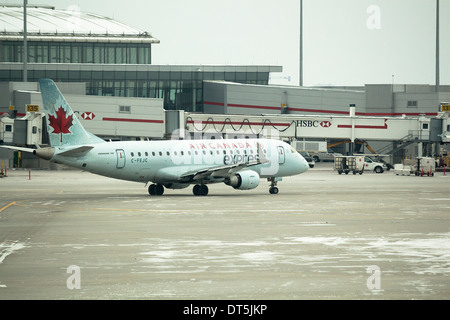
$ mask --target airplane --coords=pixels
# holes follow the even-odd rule
[[[40,158],[108,177],[146,183],[150,195],[163,195],[165,189],[181,189],[193,185],[193,194],[197,196],[206,196],[209,191],[207,184],[224,183],[238,190],[249,190],[258,187],[261,178],[266,178],[270,183],[269,194],[278,194],[277,182],[283,177],[305,173],[309,167],[307,161],[287,143],[273,139],[229,139],[134,141],[106,141],[85,130],[70,106],[52,79],[38,79],[44,107],[50,143],[50,147],[25,148],[12,146],[2,146],[10,149],[31,152]]]

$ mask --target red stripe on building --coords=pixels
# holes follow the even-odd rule
[[[347,111],[323,110],[318,109],[314,109],[298,108],[288,107],[288,111],[300,112],[317,113],[334,114],[347,115],[350,113]],[[356,112],[356,115],[361,116],[400,116],[404,115],[409,116],[419,116],[423,113],[375,113],[369,112],[371,113]],[[250,105],[238,104],[227,104],[228,107],[233,107],[253,109],[277,110],[281,110],[281,107],[261,106]],[[205,101],[204,104],[212,105],[217,106],[225,106],[225,103],[213,102]],[[437,113],[425,113],[426,116],[436,116],[439,114]]]
[[[350,113],[346,111],[337,111],[327,110],[311,109],[293,108],[289,108],[287,109],[291,111],[304,112],[310,112],[319,113],[336,114],[340,114],[347,115]]]
[[[379,126],[361,125],[355,125],[354,127],[358,129],[388,129],[388,127],[386,123],[384,126]],[[352,128],[352,126],[350,125],[339,125],[336,127],[341,128]]]
[[[409,116],[419,116],[423,114],[421,113],[363,113],[357,112],[354,114],[364,116],[404,116],[402,115]],[[429,116],[436,116],[438,115],[437,111],[436,113],[424,113],[424,115]]]
[[[224,106],[224,103],[213,102],[205,101],[204,100],[204,104],[219,106]]]

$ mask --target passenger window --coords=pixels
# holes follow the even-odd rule
[[[139,158],[141,155],[141,153],[139,151],[138,154]]]
[[[134,157],[134,153],[132,151],[131,153],[131,157]]]

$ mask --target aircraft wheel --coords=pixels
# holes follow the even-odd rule
[[[195,185],[193,188],[193,194],[197,196],[206,196],[208,194],[209,190],[207,186],[205,185]]]
[[[279,190],[277,187],[271,187],[269,190],[270,194],[278,194]]]
[[[209,190],[207,186],[205,185],[201,185],[200,188],[200,193],[203,197],[204,196],[208,195]]]
[[[156,190],[154,189],[156,189],[156,185],[155,184],[151,184],[148,188],[148,191],[150,195],[154,195],[156,194]]]
[[[148,189],[148,191],[150,195],[163,195],[164,191],[164,186],[160,184],[151,184]]]
[[[199,193],[200,185],[195,185],[193,188],[193,194],[197,196],[198,194],[199,196]]]
[[[160,184],[156,184],[155,191],[156,191],[156,195],[163,195],[164,191],[164,186]]]

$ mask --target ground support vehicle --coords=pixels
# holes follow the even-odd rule
[[[336,156],[334,159],[334,169],[340,174],[344,173],[347,174],[352,171],[354,175],[358,173],[361,175],[364,171],[365,166],[364,165],[364,156]]]

